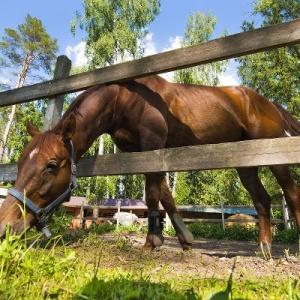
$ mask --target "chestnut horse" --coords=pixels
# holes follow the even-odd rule
[[[18,164],[18,175],[13,187],[0,208],[0,236],[4,235],[8,222],[12,233],[20,234],[26,229],[35,226],[44,231],[46,215],[51,212],[62,202],[68,200],[71,192],[75,185],[75,165],[97,137],[104,133],[110,134],[117,147],[124,152],[135,152],[190,145],[239,141],[246,140],[284,137],[286,131],[291,135],[300,135],[300,124],[283,108],[272,103],[251,89],[243,87],[213,87],[170,83],[158,76],[151,76],[119,83],[101,85],[90,88],[78,96],[69,107],[58,124],[51,130],[41,133],[28,122],[27,129],[32,139],[22,154]],[[159,212],[159,201],[169,215],[183,249],[191,249],[193,237],[186,228],[180,216],[162,173],[145,174],[146,203],[148,208],[148,232],[143,249],[153,249],[163,243],[161,216]],[[259,220],[259,243],[271,244],[270,208],[271,202],[270,197],[259,179],[257,166],[237,170],[242,183],[251,195]],[[300,193],[291,176],[288,166],[269,166],[283,191],[288,204],[296,219],[298,230],[300,229]],[[25,204],[27,208],[25,217],[21,209]]]

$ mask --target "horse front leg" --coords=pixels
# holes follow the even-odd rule
[[[164,177],[163,173],[156,173],[154,174],[146,174],[145,177],[146,177],[145,188],[146,204],[148,208],[148,231],[145,243],[142,250],[152,250],[156,247],[162,246],[164,239],[162,234],[163,226],[163,218],[159,210],[159,201],[161,197],[161,183]]]
[[[161,202],[166,212],[169,216],[170,218],[177,235],[179,242],[181,245],[183,250],[192,250],[193,236],[187,228],[184,223],[183,220],[178,211],[173,197],[169,189],[166,181],[164,177],[162,182],[161,189],[162,193]]]

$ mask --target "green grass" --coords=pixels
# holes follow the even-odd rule
[[[132,247],[129,241],[120,238],[114,243],[104,242],[100,234],[111,231],[118,236],[122,230],[135,231],[136,227],[125,228],[121,226],[117,232],[114,226],[107,224],[103,226],[95,226],[88,230],[79,230],[71,235],[62,232],[47,242],[41,234],[34,233],[29,236],[9,236],[8,231],[0,246],[0,299],[102,299],[120,299],[124,300],[143,299],[185,299],[189,300],[202,299],[300,299],[300,285],[299,280],[293,279],[288,276],[274,279],[273,277],[256,278],[246,272],[245,276],[238,278],[232,278],[228,272],[228,277],[220,278],[187,273],[185,274],[176,271],[176,262],[170,262],[167,258],[163,260],[164,252],[159,255],[155,252],[145,253]],[[197,224],[189,226],[195,236],[211,233],[215,237],[224,238],[214,225],[202,225]],[[188,255],[181,252],[175,258],[179,261],[188,259]],[[229,233],[228,238],[236,238],[238,234]],[[250,233],[246,233],[247,238],[250,238]],[[231,273],[234,274],[234,266]],[[171,229],[170,233],[175,234]],[[200,262],[198,267],[202,267]]]
[[[242,225],[237,224],[231,227],[227,227],[224,231],[221,223],[210,223],[196,222],[192,223],[188,226],[192,234],[197,238],[210,238],[230,240],[248,241],[252,241],[256,242],[258,238],[258,227],[252,227],[248,228]],[[297,243],[298,239],[298,233],[296,229],[284,230],[279,228],[273,238],[273,242],[293,243]]]

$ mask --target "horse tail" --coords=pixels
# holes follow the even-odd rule
[[[295,136],[299,136],[300,134],[300,122],[290,113],[281,106],[279,104],[272,102],[279,111],[282,117],[283,123],[284,121],[284,128],[286,132],[287,135]]]

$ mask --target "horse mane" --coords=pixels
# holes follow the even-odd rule
[[[98,86],[93,86],[89,88],[77,96],[72,102],[69,106],[65,113],[63,115],[60,121],[53,127],[53,131],[55,132],[59,132],[61,130],[61,126],[63,122],[69,115],[69,114],[73,112],[75,115],[78,114],[78,109],[83,101],[85,99],[90,95],[99,89],[101,85],[96,85]]]

